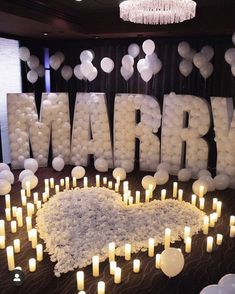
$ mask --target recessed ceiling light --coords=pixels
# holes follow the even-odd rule
[[[46,36],[48,35],[48,32],[43,32],[43,35]]]
[[[83,0],[74,0],[77,2],[81,2]]]

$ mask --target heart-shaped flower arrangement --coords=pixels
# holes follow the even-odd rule
[[[170,199],[164,201],[154,200],[148,203],[144,203],[128,206],[123,203],[121,195],[113,191],[106,188],[100,188],[93,187],[89,188],[77,188],[73,190],[61,192],[52,197],[37,213],[36,223],[40,236],[46,243],[46,250],[51,257],[52,262],[58,262],[55,266],[55,275],[58,276],[62,273],[85,267],[90,264],[94,255],[99,255],[100,261],[104,261],[108,256],[108,242],[116,242],[116,255],[124,255],[124,244],[129,242],[132,246],[132,252],[137,252],[142,249],[147,248],[148,244],[148,238],[155,238],[155,244],[163,243],[165,227],[171,228],[172,232],[171,241],[179,240],[183,235],[185,225],[190,226],[192,235],[198,232],[202,226],[204,213],[189,203]]]

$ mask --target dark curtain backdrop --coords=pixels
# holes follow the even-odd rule
[[[94,65],[98,70],[98,77],[91,83],[79,80],[74,76],[67,82],[63,80],[60,73],[60,69],[56,72],[51,68],[51,92],[57,92],[68,91],[70,100],[71,120],[72,122],[76,92],[102,92],[106,93],[109,116],[112,129],[114,103],[115,93],[136,93],[153,95],[157,98],[162,108],[164,95],[173,91],[179,94],[190,94],[205,98],[210,103],[210,96],[232,97],[235,98],[235,79],[232,75],[230,66],[225,62],[224,57],[225,51],[232,46],[231,37],[219,37],[167,38],[151,38],[155,41],[156,47],[156,51],[163,64],[162,71],[146,84],[141,78],[136,68],[136,64],[139,59],[144,57],[143,51],[135,60],[135,73],[127,83],[120,74],[121,62],[122,57],[127,53],[128,46],[134,42],[141,46],[145,39],[125,39],[95,40],[87,40],[48,42],[43,43],[27,40],[22,40],[21,45],[27,46],[31,52],[39,57],[42,63],[43,55],[43,48],[48,46],[51,55],[57,51],[62,51],[65,55],[65,63],[73,67],[80,63],[80,53],[86,49],[92,49],[95,54]],[[214,73],[206,82],[200,74],[198,69],[194,68],[190,76],[186,78],[179,73],[179,65],[181,58],[177,51],[178,43],[184,40],[189,42],[196,51],[200,51],[203,46],[210,45],[215,49],[215,55],[212,61],[214,68]],[[27,83],[26,74],[24,63],[22,63],[23,88],[24,92],[35,91],[36,95],[37,105],[39,107],[41,93],[45,90],[43,78],[33,86]],[[209,168],[214,171],[216,160],[216,149],[214,138],[213,123],[211,129],[206,138],[210,144],[209,161]],[[100,62],[102,58],[106,56],[112,58],[115,63],[114,71],[109,75],[103,72],[100,67]]]

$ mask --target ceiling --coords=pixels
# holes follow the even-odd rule
[[[119,0],[84,0],[80,2],[73,0],[0,0],[0,33],[24,37],[30,37],[42,39],[64,39],[87,38],[108,38],[131,37],[154,36],[164,36],[209,35],[227,35],[232,34],[235,29],[235,0],[195,0],[197,3],[197,14],[195,19],[179,24],[160,26],[154,26],[134,24],[129,22],[125,22],[119,18]],[[44,36],[45,31],[48,35]]]

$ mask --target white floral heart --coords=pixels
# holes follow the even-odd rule
[[[51,261],[56,262],[55,271],[56,276],[78,268],[82,268],[90,264],[94,255],[99,255],[101,261],[105,260],[108,256],[108,242],[115,242],[117,248],[116,255],[124,255],[123,248],[126,242],[132,244],[132,252],[137,252],[143,248],[147,248],[148,240],[150,237],[155,239],[155,244],[162,243],[164,239],[164,231],[168,226],[172,231],[172,242],[183,237],[184,226],[190,226],[192,235],[198,232],[202,226],[204,213],[189,203],[170,199],[164,201],[154,200],[148,203],[126,206],[122,201],[121,195],[113,191],[106,188],[100,188],[93,187],[89,188],[76,188],[76,189],[59,193],[50,199],[37,213],[36,223],[40,236],[45,242],[47,251],[51,257]]]

